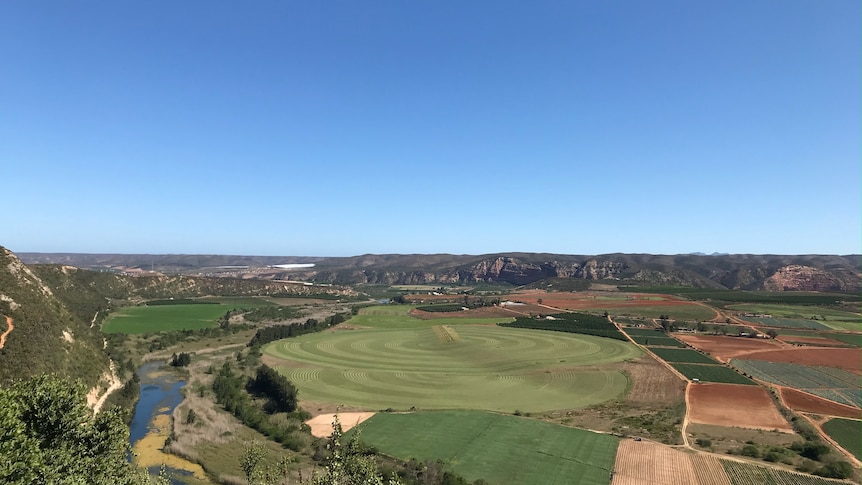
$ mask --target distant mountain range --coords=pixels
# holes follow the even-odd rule
[[[86,254],[63,253],[17,253],[26,264],[47,263],[113,271],[239,277],[269,280],[289,280],[341,284],[473,284],[480,282],[526,285],[550,278],[574,278],[583,280],[642,285],[679,285],[697,287],[781,291],[826,291],[856,293],[862,291],[862,255],[747,255],[711,254],[658,255],[644,254],[567,255],[540,253],[504,253],[479,255],[423,254],[395,254],[334,257],[196,255]]]

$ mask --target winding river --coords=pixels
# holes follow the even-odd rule
[[[147,468],[152,473],[157,473],[162,464],[166,465],[168,471],[175,485],[185,485],[190,477],[198,478],[194,483],[207,482],[206,476],[200,465],[170,454],[162,452],[165,442],[171,433],[172,413],[184,398],[181,390],[186,383],[174,372],[167,368],[163,362],[146,362],[137,370],[140,381],[140,395],[130,426],[130,442],[132,447],[133,459],[138,466]]]

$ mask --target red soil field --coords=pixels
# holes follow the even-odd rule
[[[777,429],[784,432],[793,433],[792,428],[780,413],[764,388],[753,386],[729,384],[700,384],[690,384],[689,393],[689,418],[692,422],[719,426],[769,430]]]
[[[803,347],[750,353],[745,355],[743,359],[819,366],[834,367],[858,374],[862,374],[862,354],[858,348],[819,348]]]
[[[795,336],[788,336],[784,337],[778,336],[779,339],[785,342],[794,342],[819,346],[830,346],[847,347],[850,345],[845,342],[827,338],[826,338]]]
[[[862,410],[849,406],[837,403],[792,388],[784,387],[780,387],[780,394],[786,406],[795,411],[808,412],[823,415],[845,417],[858,419],[862,418]]]
[[[586,292],[572,293],[561,292],[557,293],[548,293],[540,291],[531,291],[529,292],[521,292],[509,295],[509,300],[530,303],[537,303],[540,298],[543,305],[570,310],[587,309],[599,309],[611,307],[624,307],[628,306],[639,307],[650,307],[696,305],[696,303],[676,299],[670,295],[654,294],[622,293],[614,293],[610,295],[621,299],[603,299],[598,296],[610,296]],[[662,298],[661,300],[649,299],[647,298]]]
[[[710,354],[715,358],[725,363],[732,358],[743,358],[748,359],[747,355],[753,352],[759,352],[773,350],[781,350],[789,347],[781,343],[771,340],[752,338],[725,336],[717,336],[697,335],[678,333],[673,335],[680,340],[698,349],[706,352]]]

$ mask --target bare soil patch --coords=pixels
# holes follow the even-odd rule
[[[13,321],[12,317],[5,317],[7,325],[7,330],[3,332],[0,336],[0,350],[4,347],[8,336],[14,328]]]
[[[726,363],[733,358],[743,358],[748,359],[747,355],[755,352],[759,352],[771,350],[778,350],[788,348],[784,344],[771,340],[730,336],[720,336],[698,335],[681,333],[677,333],[673,335],[680,340],[700,350],[708,353],[713,357],[722,362]]]
[[[629,485],[654,484],[663,485],[694,484],[698,483],[696,472],[688,454],[658,443],[646,441],[622,440],[619,445],[614,466],[612,485]]]
[[[791,388],[785,387],[780,387],[780,393],[781,397],[785,404],[794,411],[814,413],[821,415],[845,417],[858,419],[862,419],[862,410],[849,406],[841,404]]]
[[[754,360],[819,366],[834,367],[858,374],[862,374],[862,357],[858,348],[822,348],[804,347],[749,353],[743,357],[748,360]]]
[[[332,425],[335,419],[336,414],[321,414],[305,422],[311,427],[311,434],[316,437],[323,438],[330,436],[332,433]],[[371,417],[377,413],[371,412],[343,412],[337,414],[339,420],[343,431],[347,431],[358,425]]]
[[[664,403],[680,401],[684,398],[686,382],[651,357],[646,356],[636,361],[625,363],[623,369],[631,377],[632,383],[631,388],[625,399],[635,403]]]
[[[732,427],[740,427],[752,429],[777,430],[792,433],[792,428],[779,411],[765,389],[761,387],[743,385],[710,383],[693,384],[689,391],[689,420],[695,423]]]

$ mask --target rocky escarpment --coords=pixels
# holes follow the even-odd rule
[[[276,285],[288,280],[349,285],[359,283],[395,285],[400,284],[474,284],[480,282],[500,282],[522,285],[549,278],[573,278],[648,285],[677,285],[710,288],[862,292],[862,255],[816,255],[686,254],[676,255],[624,254],[620,253],[594,256],[535,253],[507,253],[480,255],[425,254],[371,254],[349,257],[325,258],[168,255],[54,255],[34,254],[29,256],[33,262],[89,263],[93,269],[128,267],[155,267],[164,273],[202,276],[212,274],[210,265],[217,263],[223,265],[216,278],[195,280],[175,279],[166,276],[151,280],[153,292],[139,286],[132,291],[142,296],[169,289],[171,293],[190,294],[205,291],[215,294],[248,294],[261,290],[238,283],[243,280],[265,280]],[[284,262],[314,263],[314,267],[288,270],[277,268]],[[285,286],[279,291],[321,291],[320,287],[292,286],[293,290]],[[264,290],[270,292],[277,288],[271,287]],[[58,286],[48,282],[54,290]]]
[[[764,281],[763,288],[772,291],[832,291],[843,292],[860,291],[860,285],[859,276],[846,271],[829,272],[808,266],[800,265],[789,265],[779,269]]]

